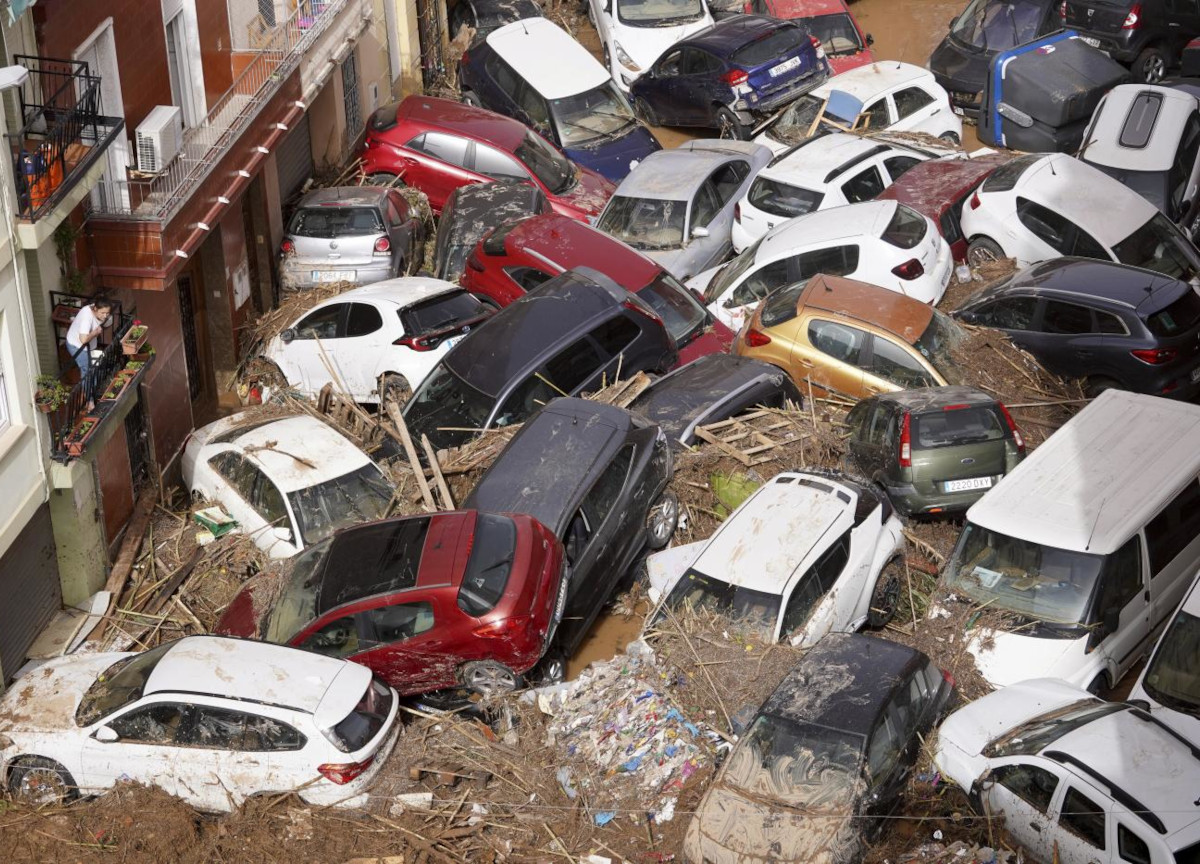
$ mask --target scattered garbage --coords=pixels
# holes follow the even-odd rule
[[[956,864],[1018,864],[1024,860],[1022,856],[1009,850],[998,850],[989,846],[973,845],[960,840],[947,845],[940,842],[924,844],[897,857],[896,864],[915,864],[915,862],[952,862]],[[942,832],[936,831],[934,836],[940,841]]]

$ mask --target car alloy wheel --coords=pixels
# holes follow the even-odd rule
[[[505,665],[495,661],[488,660],[469,663],[464,666],[462,672],[463,685],[484,697],[500,696],[514,691],[520,686],[521,680],[519,676]]]
[[[1150,47],[1142,51],[1135,63],[1135,68],[1140,78],[1144,83],[1153,84],[1160,82],[1165,76],[1167,64],[1166,57],[1160,48]]]
[[[74,790],[74,784],[65,770],[52,760],[40,758],[31,758],[22,764],[15,765],[10,769],[11,777],[10,790],[16,798],[34,806],[42,806],[69,800]]]
[[[648,516],[648,535],[647,545],[654,549],[660,549],[666,546],[670,540],[678,523],[679,515],[679,501],[672,491],[665,491],[652,508]]]
[[[972,241],[968,247],[967,254],[967,261],[970,266],[977,267],[993,262],[1003,257],[1003,251],[992,239],[985,237],[979,237]]]

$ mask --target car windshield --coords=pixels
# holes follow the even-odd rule
[[[1025,722],[991,742],[984,748],[983,754],[991,758],[1036,754],[1070,732],[1098,718],[1128,708],[1122,703],[1104,702],[1094,698],[1086,698],[1039,716]]]
[[[724,265],[716,272],[704,291],[704,295],[706,303],[714,303],[730,288],[736,284],[754,265],[758,250],[762,242],[761,238]]]
[[[769,128],[769,136],[786,144],[798,144],[807,139],[815,121],[825,101],[823,98],[808,94],[792,102]]]
[[[646,250],[664,250],[682,247],[687,202],[637,198],[624,196],[613,196],[597,223],[597,228],[637,249]]]
[[[695,299],[693,294],[674,277],[662,270],[656,278],[637,292],[637,296],[653,309],[662,319],[667,330],[678,345],[686,344],[695,331],[706,323],[708,317],[706,309]]]
[[[1036,37],[1048,4],[1045,0],[973,0],[954,22],[951,32],[952,37],[965,45],[992,52],[1009,50]]]
[[[1009,612],[1037,621],[1055,624],[1079,624],[1084,622],[1090,599],[1104,569],[1105,556],[1047,546],[1000,533],[968,521],[946,568],[947,587],[993,610]]]
[[[759,715],[751,728],[730,754],[722,776],[723,783],[757,798],[766,798],[805,810],[824,810],[846,813],[864,786],[862,770],[864,742],[861,736],[770,715]]]
[[[1200,677],[1196,673],[1196,660],[1200,655],[1200,617],[1181,610],[1162,639],[1147,669],[1143,682],[1146,692],[1157,702],[1169,708],[1200,717]]]
[[[274,603],[263,627],[263,638],[269,642],[282,644],[287,642],[316,616],[316,604],[325,566],[332,543],[332,537],[308,547],[292,559],[284,588]]]
[[[372,207],[317,206],[301,208],[292,217],[287,233],[294,236],[324,238],[381,234],[384,229],[378,210]]]
[[[100,674],[85,693],[76,711],[75,719],[78,726],[87,726],[134,702],[142,696],[143,688],[157,664],[174,643],[167,643],[151,650],[117,661]]]
[[[1200,297],[1190,287],[1184,294],[1161,310],[1148,314],[1145,319],[1145,323],[1152,334],[1161,337],[1175,336],[1195,328],[1200,322]]]
[[[609,79],[594,89],[550,101],[551,113],[557,128],[559,139],[563,147],[594,147],[620,136],[625,129],[636,122],[631,107]]]
[[[516,156],[543,184],[552,194],[564,194],[577,184],[576,169],[572,162],[537,135],[527,131],[523,140],[514,151]]]
[[[1200,274],[1200,262],[1179,230],[1162,213],[1156,213],[1152,218],[1126,238],[1113,247],[1113,252],[1120,263],[1155,271],[1188,282]]]
[[[405,407],[403,416],[415,435],[426,434],[437,449],[460,445],[471,439],[476,432],[485,429],[494,404],[494,399],[470,386],[447,368],[444,364],[440,364],[427,377]]]
[[[950,318],[938,310],[932,310],[932,317],[924,332],[912,345],[938,372],[950,384],[961,384],[965,383],[959,371],[959,364],[952,357],[952,349],[959,345],[965,337],[964,331]]]
[[[667,597],[657,620],[665,619],[668,609],[673,611],[707,609],[729,618],[769,641],[774,639],[775,627],[781,605],[781,596],[732,585],[715,578],[707,576],[694,569],[689,569],[680,579]]]
[[[321,541],[340,528],[361,522],[382,518],[386,514],[395,492],[375,463],[368,462],[356,470],[322,483],[290,493],[288,499],[294,513],[303,544],[308,545]]]
[[[730,58],[733,63],[745,67],[754,67],[768,63],[775,64],[810,41],[806,31],[794,25],[783,25],[776,21],[776,29],[745,44],[735,50]]]
[[[700,20],[703,16],[705,11],[702,0],[616,0],[617,17],[621,22],[637,27],[664,27],[675,26]]]
[[[827,55],[841,55],[854,54],[864,49],[858,31],[847,12],[816,16],[807,21],[810,33],[820,41],[823,49]]]
[[[823,193],[784,183],[768,177],[759,176],[752,185],[749,194],[749,203],[758,209],[770,214],[787,218],[803,215],[818,210],[824,197]]]

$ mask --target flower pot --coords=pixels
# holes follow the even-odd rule
[[[38,401],[35,400],[36,407],[41,413],[48,414],[53,412],[55,408],[51,403]]]
[[[113,378],[104,394],[101,398],[101,401],[115,401],[119,399],[133,379],[133,375],[122,371]]]
[[[73,428],[64,442],[70,455],[74,457],[81,456],[88,440],[95,432],[100,422],[98,417],[89,415],[80,419]]]
[[[146,325],[136,324],[125,335],[121,341],[122,350],[125,355],[135,355],[139,353],[141,346],[147,341],[149,329]]]

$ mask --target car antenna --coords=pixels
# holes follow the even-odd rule
[[[521,24],[523,31],[525,35],[529,35],[528,32],[527,27],[525,23],[525,19],[521,19]]]
[[[1054,163],[1052,159],[1048,164],[1050,170],[1053,176],[1057,176],[1057,173],[1054,167]]]
[[[1102,515],[1104,505],[1107,501],[1107,497],[1101,499],[1101,501],[1087,541],[1085,544],[1085,551],[1090,550],[1090,546],[1101,515]]]

